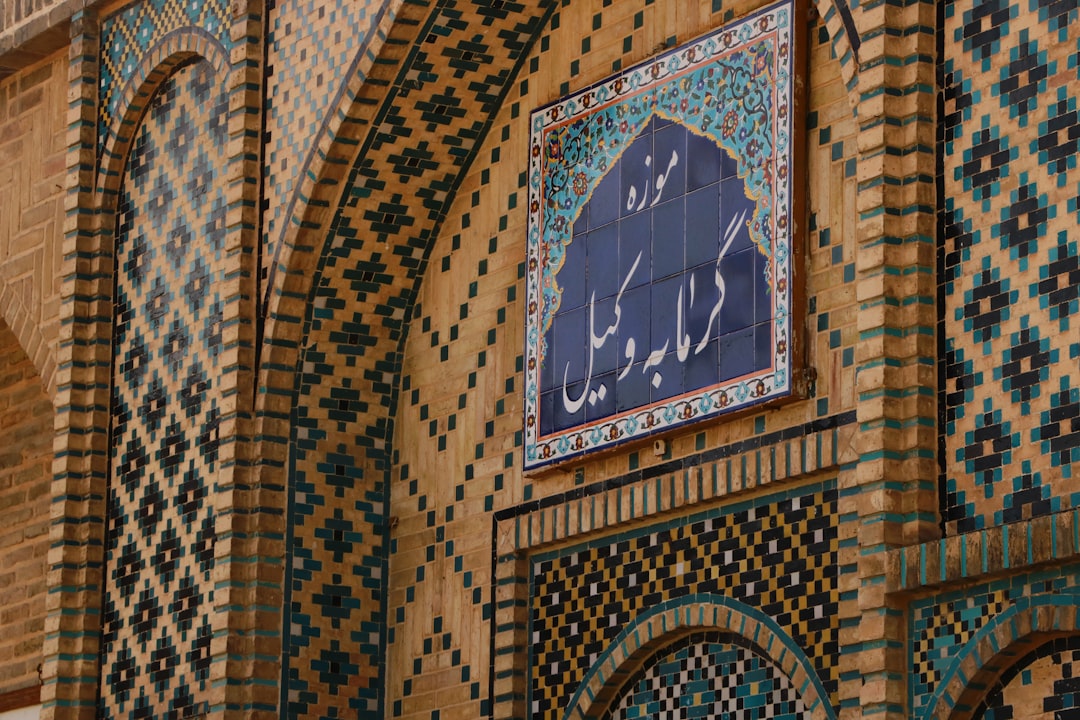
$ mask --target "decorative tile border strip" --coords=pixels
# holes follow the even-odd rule
[[[830,429],[780,442],[627,484],[615,480],[603,485],[586,488],[572,497],[556,496],[522,506],[517,513],[496,514],[497,557],[525,550],[531,550],[585,533],[604,530],[628,522],[657,516],[778,482],[785,481],[836,468],[855,459],[853,444],[854,425],[840,425]]]
[[[1080,559],[1080,509],[1073,509],[1052,515],[995,527],[893,550],[888,555],[886,575],[888,593],[910,592],[943,586],[960,581],[1023,572],[1048,563]]]

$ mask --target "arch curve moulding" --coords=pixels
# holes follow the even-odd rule
[[[266,345],[263,382],[278,391],[292,392],[291,375],[276,376],[277,368],[296,368],[309,323],[304,317],[316,284],[345,265],[327,256],[343,257],[359,238],[376,238],[383,246],[375,254],[405,257],[404,285],[412,285],[462,182],[533,44],[547,28],[556,5],[549,0],[517,6],[514,12],[502,7],[469,7],[457,2],[424,5],[386,1],[350,68],[344,85],[318,133],[293,195],[287,199],[286,222],[263,269],[268,277],[263,295]],[[825,25],[846,86],[855,89],[858,78],[856,21],[846,0],[812,0]],[[444,118],[427,126],[442,142],[423,142],[415,149],[412,126],[421,127],[430,121],[432,91],[450,103]],[[482,60],[486,76],[481,84],[468,71],[475,62],[472,57]],[[265,402],[274,394],[263,394],[258,401]],[[742,10],[767,3],[754,1]]]
[[[729,634],[741,639],[752,653],[769,660],[789,681],[801,700],[808,717],[814,720],[837,720],[824,687],[812,663],[792,637],[769,616],[746,604],[720,595],[689,596],[662,603],[640,617],[623,631],[599,656],[568,703],[562,720],[584,720],[601,716],[627,688],[629,680],[653,659],[658,657],[674,644],[690,636],[709,631]]]
[[[96,209],[113,212],[133,141],[154,96],[164,83],[185,64],[202,60],[210,64],[219,83],[224,84],[229,66],[228,52],[219,40],[202,28],[184,27],[167,33],[148,49],[136,62],[130,75],[120,86],[115,104],[116,112],[110,116],[104,114],[98,137],[99,161],[94,197]],[[110,217],[101,219],[103,229],[109,227]]]
[[[997,614],[978,630],[956,654],[944,671],[938,684],[922,711],[915,716],[922,720],[966,720],[979,716],[989,696],[1037,654],[1040,648],[1066,638],[1071,645],[1080,641],[1080,589],[1061,594],[1044,594],[1021,598]]]

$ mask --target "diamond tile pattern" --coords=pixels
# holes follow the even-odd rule
[[[944,471],[941,490],[942,510],[948,532],[963,532],[1035,517],[1076,506],[1080,499],[1071,479],[1080,460],[1080,385],[1075,374],[1080,358],[1080,262],[1074,228],[1080,216],[1080,173],[1075,166],[1080,144],[1080,124],[1074,94],[1058,81],[1076,74],[1080,32],[1074,3],[948,0],[944,7],[943,53],[938,72],[945,100],[941,131],[944,206],[940,214],[942,323],[940,331],[945,355],[942,376]]]
[[[124,180],[117,220],[111,473],[108,495],[102,681],[113,690],[101,696],[101,717],[187,717],[207,708],[216,531],[212,495],[216,470],[221,397],[217,382],[222,331],[223,244],[225,237],[224,171],[226,95],[209,62],[199,61],[183,68],[167,81],[153,101],[138,133]]]

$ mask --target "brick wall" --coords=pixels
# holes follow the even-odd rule
[[[0,317],[6,322],[47,386],[51,385],[53,348],[58,332],[60,250],[63,216],[63,187],[65,174],[67,66],[65,52],[60,52],[43,62],[27,68],[0,82]]]
[[[0,322],[0,437],[4,438],[0,452],[0,554],[0,695],[38,684],[37,668],[42,659],[42,644],[45,618],[46,558],[48,549],[49,495],[52,453],[52,408],[34,368],[9,329]]]

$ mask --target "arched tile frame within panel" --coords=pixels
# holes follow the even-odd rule
[[[693,633],[705,630],[719,630],[737,635],[774,663],[792,681],[812,720],[835,720],[836,716],[820,678],[806,654],[773,619],[756,608],[720,595],[696,595],[660,604],[646,613],[625,629],[601,655],[582,681],[563,715],[564,720],[583,720],[594,717],[609,705],[628,680],[647,661],[672,643]]]

